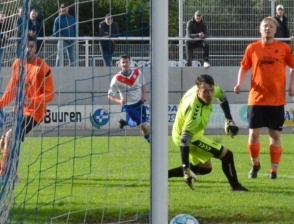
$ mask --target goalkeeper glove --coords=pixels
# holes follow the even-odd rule
[[[190,169],[190,168],[183,167],[183,169],[184,179],[187,185],[193,190],[195,189],[194,183],[194,179],[195,181],[197,177],[196,174],[192,171]]]
[[[227,119],[225,123],[225,130],[226,134],[231,136],[232,138],[238,134],[239,129],[237,125],[235,124],[233,120]]]

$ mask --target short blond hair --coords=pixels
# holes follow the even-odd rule
[[[264,23],[271,21],[276,25],[277,28],[279,25],[277,21],[275,20],[277,19],[272,18],[274,17],[269,16],[265,18],[261,21],[260,26]]]

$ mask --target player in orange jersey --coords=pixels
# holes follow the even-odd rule
[[[11,156],[10,156],[12,137],[19,133],[20,139],[16,139],[23,141],[24,139],[24,135],[31,131],[36,126],[43,121],[46,111],[46,107],[49,102],[53,100],[54,96],[53,76],[51,69],[47,63],[40,58],[36,56],[36,43],[34,39],[29,37],[27,47],[27,58],[24,60],[19,58],[15,60],[12,66],[12,74],[9,82],[0,100],[0,109],[1,109],[10,104],[17,96],[20,86],[19,81],[21,78],[21,69],[24,68],[25,76],[25,81],[23,101],[23,117],[20,126],[20,131],[15,127],[8,128],[7,132],[1,137],[0,144],[2,152],[2,158],[0,168],[0,176],[2,180],[8,168],[8,162]]]
[[[259,152],[260,154],[260,136],[262,127],[267,127],[270,141],[269,152],[270,150],[271,168],[268,177],[276,180],[278,167],[282,153],[282,149],[280,137],[284,122],[284,106],[286,103],[285,87],[286,83],[286,66],[294,68],[294,58],[291,49],[289,45],[274,39],[278,24],[274,18],[270,17],[266,17],[262,21],[260,25],[261,40],[255,42],[248,45],[242,60],[238,75],[238,79],[237,84],[234,88],[234,92],[239,94],[247,73],[250,68],[252,71],[251,84],[249,92],[248,105],[248,119],[249,127],[248,150],[253,164],[248,176],[250,178],[256,178],[260,167]],[[294,73],[291,69],[289,92],[290,97],[294,95]]]

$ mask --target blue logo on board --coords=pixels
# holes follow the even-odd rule
[[[249,121],[247,119],[247,113],[248,107],[249,106],[245,105],[241,107],[239,113],[239,114],[241,121],[245,122]]]
[[[100,129],[100,126],[102,126],[108,123],[109,119],[109,115],[108,111],[107,111],[104,109],[99,109],[95,111],[92,115],[90,113],[90,121],[93,126],[98,129]]]

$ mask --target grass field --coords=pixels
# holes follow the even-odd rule
[[[21,180],[16,189],[14,205],[11,210],[12,220],[25,221],[22,223],[49,223],[50,219],[54,223],[113,223],[117,222],[132,223],[148,223],[150,190],[150,157],[149,146],[141,136],[135,137],[93,137],[72,139],[68,137],[56,138],[27,138],[22,147],[18,172]],[[294,192],[293,182],[294,178],[293,169],[294,156],[293,151],[293,135],[289,134],[282,137],[284,152],[278,174],[278,180],[270,180],[266,177],[270,167],[267,136],[262,136],[261,163],[262,167],[256,180],[248,179],[247,175],[250,168],[250,163],[247,151],[247,135],[240,135],[233,139],[226,136],[211,135],[210,138],[219,141],[234,152],[235,162],[240,182],[250,190],[250,192],[231,192],[227,181],[221,169],[221,164],[219,160],[213,159],[213,171],[208,175],[198,177],[195,191],[190,190],[181,178],[174,178],[169,180],[168,201],[169,220],[177,214],[185,213],[193,215],[201,224],[216,223],[268,223],[294,223],[294,211],[292,207]],[[180,165],[179,149],[175,147],[169,137],[169,169]]]

